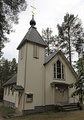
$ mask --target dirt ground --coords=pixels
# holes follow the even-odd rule
[[[61,118],[54,119],[56,120],[84,120],[84,111],[72,111],[74,112],[70,112],[67,114],[66,112],[66,115],[62,117],[61,115]]]
[[[0,112],[0,120],[4,120],[2,116],[1,110]],[[0,101],[0,106],[2,106],[2,103]]]
[[[40,114],[29,115],[18,117],[13,118],[9,118],[6,120],[84,120],[84,110],[79,111],[81,110],[77,111],[65,112],[54,112],[56,111],[42,113]],[[5,118],[1,117],[4,115],[4,111],[3,114],[0,108],[0,120],[5,120]],[[2,105],[0,102],[0,107]]]
[[[20,117],[10,118],[7,120],[84,120],[84,111],[76,111],[72,112],[68,112],[64,113],[65,112],[55,113],[52,112],[51,114],[51,112],[43,114],[31,115]],[[0,113],[0,120],[5,120],[1,115]]]

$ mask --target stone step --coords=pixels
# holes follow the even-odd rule
[[[70,111],[79,110],[81,109],[77,106],[78,105],[74,103],[72,104],[68,104],[62,105],[62,109],[65,111]]]

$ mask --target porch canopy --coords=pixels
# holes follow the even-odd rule
[[[51,86],[54,87],[52,86],[57,87],[68,87],[69,85],[69,84],[62,82],[58,82],[54,81],[50,83]]]
[[[23,91],[24,89],[22,86],[18,85],[13,85],[12,88],[13,89],[16,91]]]

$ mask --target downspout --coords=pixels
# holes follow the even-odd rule
[[[43,95],[44,99],[43,97],[44,103],[44,107],[46,103],[45,98],[46,100],[46,92],[45,88],[46,82],[46,66],[44,64],[44,81],[43,79],[44,83],[43,82],[44,87],[43,89],[44,97]]]

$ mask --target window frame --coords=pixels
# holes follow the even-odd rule
[[[5,96],[7,93],[7,85],[5,88]]]
[[[53,74],[54,79],[62,79],[60,80],[64,79],[63,80],[65,79],[65,75],[64,70],[65,72],[64,67],[64,66],[62,62],[58,59],[54,64],[54,76]],[[59,68],[61,69],[61,73],[59,73],[61,77],[57,77],[58,72],[57,74],[57,72]],[[62,66],[58,67],[57,62],[60,61],[61,65]]]
[[[10,86],[8,86],[8,95],[10,95]]]
[[[33,102],[33,94],[32,93],[28,93],[27,95],[26,93],[26,102]]]
[[[34,45],[33,48],[33,57],[37,59],[39,59],[39,46],[38,45]]]

